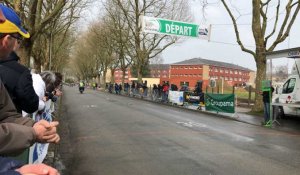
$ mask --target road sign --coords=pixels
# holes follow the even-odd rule
[[[210,28],[205,26],[201,27],[197,24],[183,22],[164,19],[151,17],[143,16],[142,19],[142,31],[146,33],[162,34],[167,35],[185,36],[190,37],[199,38],[209,40],[210,32]]]

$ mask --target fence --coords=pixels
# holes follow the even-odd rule
[[[241,86],[240,87],[236,86],[227,87],[223,89],[222,90],[218,84],[215,88],[210,88],[212,87],[207,86],[204,88],[205,94],[209,93],[214,94],[234,94],[236,99],[236,105],[242,106],[245,107],[249,107],[254,104],[255,92],[254,87],[250,86],[245,87]],[[121,94],[126,95],[133,97],[147,98],[150,100],[158,102],[165,102],[163,103],[169,102],[168,95],[163,92],[162,89],[155,89],[151,86],[147,88],[146,89],[141,87],[132,89],[131,87],[122,90],[118,92],[115,92],[115,90],[114,86],[112,86],[111,93]],[[184,91],[184,104],[187,103],[191,103],[196,104],[194,103],[200,100],[204,103],[204,94],[198,95],[193,92],[195,91]],[[189,95],[190,99],[185,97]]]

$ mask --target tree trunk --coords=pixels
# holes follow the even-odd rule
[[[101,85],[101,77],[100,72],[97,76],[97,84],[98,86]]]
[[[103,72],[103,82],[102,82],[105,86],[106,82],[106,78],[107,70],[106,68]]]
[[[34,65],[33,65],[36,72],[36,73],[40,73],[41,71],[41,59],[35,59],[34,57]]]
[[[28,39],[29,40],[25,40],[24,47],[25,58],[23,59],[22,63],[23,63],[28,67],[30,67],[30,61],[33,45],[33,43]]]
[[[122,82],[122,87],[124,87],[125,78],[126,74],[126,68],[123,68],[122,71],[123,71]]]
[[[138,82],[141,83],[142,83],[142,77],[143,79],[142,74],[142,70],[141,65],[138,65],[137,69],[137,73],[138,77],[136,78],[138,78]]]
[[[111,69],[111,83],[115,83],[114,75],[115,69]]]
[[[255,102],[255,104],[252,109],[252,111],[258,112],[263,110],[263,105],[262,96],[258,93],[261,91],[261,87],[262,81],[266,79],[266,57],[264,53],[264,51],[257,51],[256,64],[257,68],[256,81],[255,79],[256,85]]]

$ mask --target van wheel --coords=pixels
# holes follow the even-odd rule
[[[286,118],[283,107],[281,106],[279,106],[278,111],[278,115],[282,118]]]

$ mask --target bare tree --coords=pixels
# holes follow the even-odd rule
[[[128,26],[127,27],[129,34],[128,46],[126,47],[127,53],[133,61],[133,62],[137,67],[138,80],[141,81],[142,79],[142,70],[143,66],[149,64],[149,60],[155,57],[168,47],[176,42],[178,38],[165,35],[149,34],[142,33],[140,20],[141,16],[146,15],[157,17],[166,18],[175,20],[179,20],[190,21],[191,15],[190,17],[188,2],[181,0],[176,1],[170,0],[134,0],[128,1],[116,0],[112,0],[112,3],[120,9],[121,11],[122,18]]]
[[[109,68],[114,70],[118,67],[119,63],[118,59],[116,57],[115,50],[116,46],[116,42],[117,41],[113,40],[113,36],[109,27],[109,23],[106,23],[102,21],[96,21],[90,28],[90,34],[91,36],[89,42],[93,48],[93,51],[96,53],[99,64],[98,70],[102,73],[103,80],[102,78],[102,83],[106,83],[106,76],[108,69]],[[114,71],[112,71],[112,76],[110,77],[113,78],[113,77]],[[115,82],[112,78],[110,82]]]
[[[237,21],[242,15],[237,7],[229,0],[220,0],[230,17],[233,24],[234,29],[237,42],[240,46],[241,50],[252,55],[256,63],[257,70],[256,87],[258,92],[261,86],[261,82],[266,78],[266,53],[274,50],[278,44],[284,41],[289,35],[291,29],[295,21],[299,11],[300,7],[300,0],[279,0],[275,1],[267,0],[252,0],[252,21],[250,21],[252,28],[253,37],[255,42],[255,49],[248,48],[242,41],[238,23]],[[256,92],[255,103],[253,111],[262,111],[262,97]],[[216,3],[216,1],[202,0],[202,2],[206,5],[210,3]],[[284,3],[285,3],[283,11],[281,11]],[[283,16],[282,20],[279,19],[282,14]]]
[[[33,53],[33,50],[35,42],[43,43],[43,46],[48,46],[44,39],[45,39],[47,33],[55,34],[54,30],[58,31],[55,25],[60,27],[58,28],[65,28],[59,31],[65,34],[60,36],[61,41],[65,41],[64,39],[67,33],[69,28],[76,20],[81,9],[86,6],[89,1],[71,0],[70,1],[62,0],[49,1],[35,0],[30,1],[26,0],[16,0],[12,1],[6,0],[4,2],[15,9],[15,10],[20,16],[23,22],[26,29],[27,29],[31,36],[29,39],[24,40],[23,45],[23,53],[24,57],[23,62],[29,66],[30,58],[32,55],[47,56],[49,53],[42,53],[38,50],[37,53]],[[34,66],[40,70],[40,67],[46,59],[43,57],[34,57],[35,62],[40,65]],[[49,46],[43,49],[46,51]],[[43,40],[45,41],[37,41],[39,40]],[[48,39],[50,36],[48,34]],[[51,32],[48,31],[51,30]]]
[[[103,23],[107,24],[105,25],[110,34],[111,40],[113,44],[112,48],[116,54],[118,58],[117,58],[119,65],[119,67],[123,73],[122,76],[122,85],[124,85],[124,81],[126,73],[127,68],[131,65],[132,61],[132,60],[128,55],[127,50],[129,42],[129,31],[127,23],[127,21],[123,18],[121,9],[115,4],[111,1],[106,1],[106,5],[105,3],[104,6],[106,10],[106,15],[103,19]],[[114,72],[113,70],[112,73]]]

